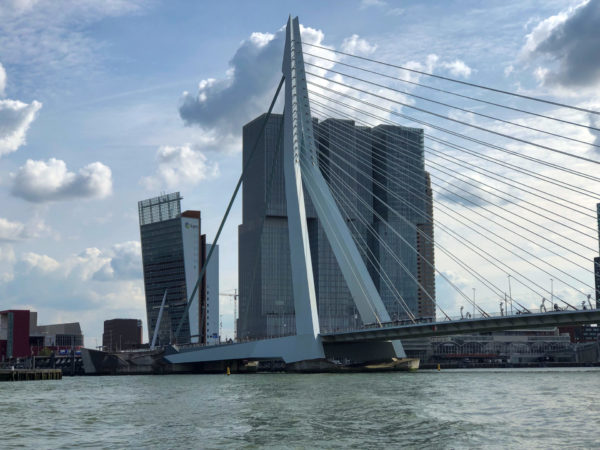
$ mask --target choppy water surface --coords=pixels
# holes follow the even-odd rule
[[[193,375],[65,378],[61,381],[0,383],[0,447],[7,448],[22,446],[33,448],[80,447],[127,448],[322,447],[386,447],[457,448],[472,447],[517,448],[600,447],[600,370],[585,369],[527,370],[501,370],[421,371],[416,373],[330,374]]]

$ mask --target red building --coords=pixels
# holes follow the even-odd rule
[[[30,347],[29,343],[30,331],[30,310],[6,310],[0,312],[0,361],[6,360],[12,358],[18,358],[30,356]]]

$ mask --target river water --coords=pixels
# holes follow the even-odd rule
[[[412,373],[334,374],[175,375],[163,376],[77,377],[54,381],[0,383],[0,447],[53,448],[93,447],[104,448],[338,448],[343,447],[366,448],[386,447],[431,448],[600,448],[600,369],[488,369],[427,371]]]

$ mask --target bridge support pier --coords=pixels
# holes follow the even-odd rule
[[[398,349],[396,344],[401,341],[381,341],[377,342],[361,342],[323,343],[325,357],[329,360],[336,360],[345,363],[349,361],[355,364],[363,364],[373,362],[377,362],[390,361],[395,358],[405,358],[406,356],[402,347]]]

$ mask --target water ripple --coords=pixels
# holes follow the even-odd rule
[[[61,381],[37,381],[0,384],[0,420],[3,425],[2,447],[47,448],[258,448],[368,448],[391,447],[426,448],[598,448],[600,444],[599,370],[579,369],[555,370],[467,370],[407,373],[293,375],[289,374],[243,375],[88,377],[66,378]]]

